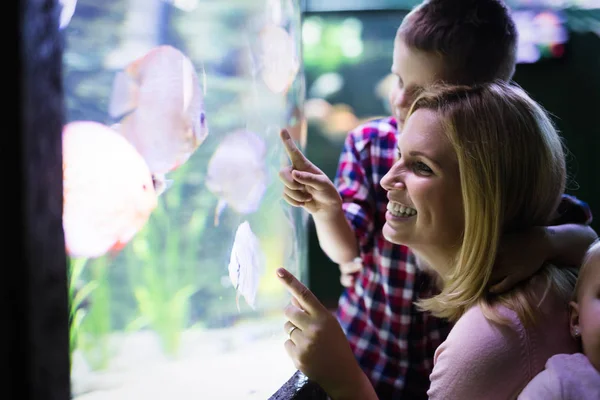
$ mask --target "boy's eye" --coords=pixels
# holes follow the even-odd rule
[[[402,79],[398,76],[396,76],[397,79],[397,83],[398,87],[402,88],[404,86],[403,83]]]

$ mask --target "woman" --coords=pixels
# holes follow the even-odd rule
[[[456,323],[447,339],[436,351],[428,396],[432,399],[508,399],[516,397],[519,392],[544,366],[545,361],[554,354],[576,352],[576,344],[568,333],[568,303],[576,276],[568,269],[547,265],[529,280],[502,295],[492,296],[486,292],[497,256],[501,235],[549,224],[564,190],[566,175],[565,158],[561,140],[545,112],[520,88],[502,82],[472,87],[437,87],[420,95],[413,105],[398,144],[399,159],[380,183],[388,192],[389,203],[383,232],[387,240],[410,247],[440,277],[441,294],[418,302],[420,307]],[[333,399],[376,399],[373,388],[354,360],[341,328],[330,314],[305,287],[281,268],[277,273],[294,296],[285,313],[289,320],[285,326],[290,338],[285,345],[297,367],[323,387]]]

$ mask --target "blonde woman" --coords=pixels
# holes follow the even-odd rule
[[[428,395],[430,399],[513,399],[540,370],[553,354],[577,352],[576,343],[568,332],[568,305],[576,277],[571,270],[546,264],[536,275],[504,294],[495,297],[486,291],[498,254],[499,243],[503,234],[520,232],[532,227],[546,225],[552,219],[564,189],[566,177],[565,158],[562,141],[544,110],[520,88],[503,82],[470,87],[438,87],[421,94],[413,105],[398,144],[398,160],[380,183],[388,192],[389,205],[383,232],[387,240],[410,247],[418,257],[439,275],[442,287],[439,295],[419,301],[418,307],[455,323],[448,337],[436,350]],[[323,387],[333,399],[377,399],[372,386],[354,359],[343,332],[335,319],[302,284],[283,268],[277,273],[293,295],[292,303],[286,309],[288,340],[284,345],[297,367]]]

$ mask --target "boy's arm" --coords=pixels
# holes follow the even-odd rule
[[[575,224],[565,224],[563,225],[543,227],[543,240],[546,244],[546,259],[551,262],[559,266],[578,267],[582,262],[586,251],[598,236],[594,230],[589,225]]]
[[[352,235],[352,240],[349,236],[345,239],[348,246],[346,256],[335,261],[339,264],[345,264],[352,263],[361,253],[361,249],[372,246],[373,233],[375,229],[374,217],[375,202],[372,185],[362,160],[371,161],[371,140],[366,140],[363,126],[359,126],[347,135],[340,157],[334,183],[342,201],[341,214],[336,217],[339,225],[349,228]],[[345,269],[340,265],[343,274]],[[357,142],[361,142],[361,146],[357,146]]]
[[[598,236],[594,230],[589,226],[592,220],[591,210],[586,203],[570,195],[564,195],[558,209],[558,216],[548,227],[536,227],[526,232],[513,234],[504,237],[498,254],[497,263],[493,273],[491,283],[495,285],[489,289],[497,294],[511,289],[513,286],[536,273],[546,262],[551,262],[559,266],[578,267],[581,263],[587,249]]]
[[[557,211],[557,216],[550,226],[545,228],[545,237],[548,247],[547,260],[562,265],[576,267],[580,265],[588,248],[594,240],[598,237],[596,232],[590,226],[593,217],[589,205],[585,202],[576,198],[575,196],[564,194]]]
[[[345,210],[347,206],[344,202],[344,196],[348,196],[349,189],[340,193],[332,181],[318,167],[308,160],[295,144],[287,132],[283,130],[280,134],[292,165],[281,170],[280,176],[287,187],[284,191],[284,198],[291,204],[304,207],[313,217],[321,249],[334,263],[343,264],[355,259],[359,254],[357,235],[354,224],[349,223]],[[353,142],[349,136],[342,152],[338,174],[346,182],[350,181],[352,188],[361,192],[366,192],[361,183],[362,167],[355,159]],[[356,213],[355,221],[360,220],[363,213],[360,206],[355,204],[351,207]],[[307,189],[302,192],[297,185],[303,186]]]
[[[340,264],[346,263],[359,256],[357,240],[354,232],[350,224],[346,218],[345,214],[340,203],[339,209],[332,215],[324,216],[314,215],[313,218],[320,246],[324,253],[334,262]]]

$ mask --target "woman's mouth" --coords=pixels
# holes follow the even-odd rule
[[[411,217],[417,214],[416,209],[409,207],[393,201],[389,201],[387,207],[388,212],[393,216],[403,218]]]

